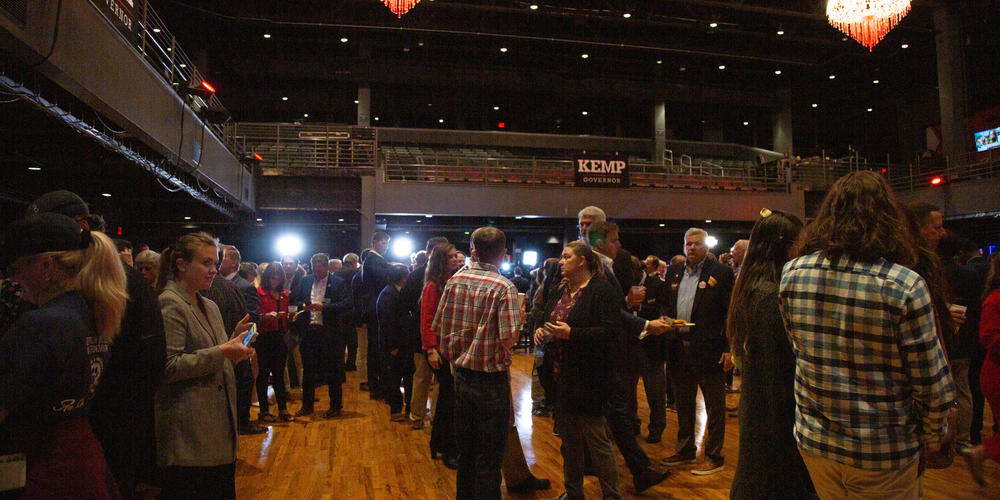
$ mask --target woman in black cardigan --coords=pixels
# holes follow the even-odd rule
[[[548,338],[555,339],[553,345],[557,351],[556,375],[559,395],[556,411],[556,417],[562,437],[561,453],[563,457],[566,498],[583,498],[584,446],[589,451],[593,467],[601,483],[603,498],[621,498],[620,486],[612,443],[607,433],[605,416],[608,410],[611,391],[612,367],[611,351],[620,328],[619,293],[604,276],[599,257],[582,242],[572,242],[564,249],[560,261],[563,281],[547,301],[544,316],[546,323],[535,331],[536,343]]]

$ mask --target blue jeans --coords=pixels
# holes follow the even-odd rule
[[[501,499],[501,472],[507,432],[510,426],[511,397],[509,375],[507,371],[494,373],[478,372],[456,367],[455,374],[455,421],[456,437],[459,447],[459,461],[456,500],[497,500]]]

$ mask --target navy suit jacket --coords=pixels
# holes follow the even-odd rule
[[[362,313],[374,319],[377,298],[383,289],[387,284],[387,274],[389,269],[389,265],[383,257],[373,252],[366,257],[363,264],[361,274],[362,287],[365,303]]]
[[[395,285],[389,284],[378,294],[376,310],[379,329],[379,336],[383,352],[388,353],[395,349],[399,349],[401,353],[413,354],[413,339],[408,330],[410,322],[410,311],[400,294]]]
[[[678,362],[677,357],[683,354],[681,340],[690,341],[694,364],[699,367],[706,373],[716,370],[722,370],[722,365],[718,363],[723,353],[729,352],[729,347],[725,332],[725,327],[731,295],[735,279],[731,268],[706,258],[700,273],[690,321],[696,324],[689,333],[680,333],[668,343],[668,358],[671,363]],[[663,313],[672,318],[677,318],[677,295],[686,264],[682,262],[669,266],[665,274],[665,281],[659,301]]]
[[[330,300],[322,307],[323,325],[334,331],[339,331],[338,322],[340,317],[350,313],[352,301],[349,287],[345,281],[335,275],[328,275],[324,298]],[[307,304],[311,303],[311,292],[316,277],[311,274],[302,278],[299,282],[297,288],[290,293],[290,304],[298,305],[301,311]],[[302,312],[295,321],[295,326],[301,328],[309,324],[309,312]]]

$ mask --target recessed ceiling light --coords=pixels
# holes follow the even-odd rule
[[[718,27],[718,23],[713,21],[709,25],[710,28],[716,28]]]
[[[724,65],[719,65],[718,68],[720,70],[725,70],[726,68],[726,66]]]
[[[186,64],[182,63],[178,66],[181,68],[186,68],[187,66]]]
[[[184,220],[191,220],[191,217],[190,216],[186,216],[185,215]]]
[[[506,47],[501,47],[500,50],[501,53],[506,53],[508,50],[508,48]]]
[[[743,124],[744,126],[748,126],[749,124],[749,122],[748,121],[744,121]]]
[[[496,111],[498,111],[500,109],[499,106],[493,106],[493,110]]]
[[[683,66],[679,68],[680,73],[681,72],[685,72],[686,71],[686,67]]]
[[[782,70],[775,70],[774,73],[776,75],[780,75],[782,74]]]
[[[286,96],[282,96],[284,97],[281,97],[282,102],[283,101],[287,101],[289,98]]]
[[[588,111],[582,111],[582,113],[580,113],[584,116],[587,116],[588,115]]]
[[[344,37],[340,38],[340,40],[342,43],[346,43],[350,40],[348,38]]]
[[[444,123],[444,119],[442,118],[437,121],[440,123]]]
[[[516,220],[520,220],[524,218],[521,216],[515,216],[515,217]]]
[[[536,4],[532,4],[528,7],[532,10],[538,10],[539,6]],[[467,232],[466,234],[468,234]]]
[[[903,49],[905,49],[909,48],[909,44],[907,43],[902,43],[900,47]]]
[[[428,103],[427,105],[428,107],[432,107],[433,104],[432,103]]]
[[[868,112],[872,112],[873,110],[873,108],[867,108],[866,111]]]
[[[711,223],[712,221],[711,219],[707,219],[706,218],[705,223]]]
[[[418,223],[422,223],[423,221],[422,219],[418,219],[414,222]]]
[[[43,170],[40,168],[42,167],[32,166],[27,168],[30,171],[39,171]]]
[[[875,84],[879,84],[879,80],[876,79],[875,81],[874,79],[872,83]]]
[[[831,80],[835,79],[837,77],[833,74],[832,74],[827,77]]]
[[[424,42],[418,42],[417,44],[419,47],[423,47],[424,46]]]
[[[261,218],[256,218],[257,223],[258,222],[262,222],[263,219]]]
[[[309,116],[309,114],[308,113],[304,113],[303,116],[303,117],[308,118]]]
[[[584,59],[585,59],[589,58],[589,54],[583,53],[585,54],[581,54],[581,58]]]
[[[167,47],[166,51],[167,50],[168,51],[172,51],[172,48],[171,47]]]
[[[344,218],[340,218],[339,217],[338,222],[344,222],[345,220]]]
[[[359,100],[355,99],[357,100],[354,100],[355,105],[356,104],[359,104]]]
[[[268,39],[270,39],[272,35],[268,33],[264,33],[266,34],[263,34],[263,38]]]
[[[811,105],[812,108],[817,108],[818,106],[818,104],[816,103],[814,103],[812,104]]]
[[[106,197],[111,197],[113,196],[109,193],[101,193],[101,196]]]
[[[623,18],[628,19],[631,17],[631,14],[627,12],[626,12],[624,13],[623,14]]]
[[[778,29],[776,32],[777,35],[780,36],[785,34],[785,31],[781,29]]]
[[[379,117],[377,116],[375,117],[374,118],[375,121],[379,121]]]
[[[433,215],[432,214],[429,214],[425,215],[425,218],[433,218]]]
[[[402,50],[407,53],[411,50],[410,49],[409,47],[404,47]]]
[[[159,28],[154,28],[152,31],[155,33],[160,33],[161,31],[161,29]]]
[[[659,65],[663,63],[663,61],[662,60],[658,60],[655,62]]]
[[[665,224],[664,223],[660,223],[659,226],[660,227],[665,227]]]
[[[469,235],[470,233],[469,231],[465,231],[464,233],[465,235]]]

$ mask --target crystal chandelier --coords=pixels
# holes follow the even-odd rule
[[[382,0],[383,3],[395,14],[400,18],[417,4],[421,0]]]
[[[828,0],[827,13],[828,21],[832,25],[871,50],[887,33],[893,29],[910,10],[910,0]]]

